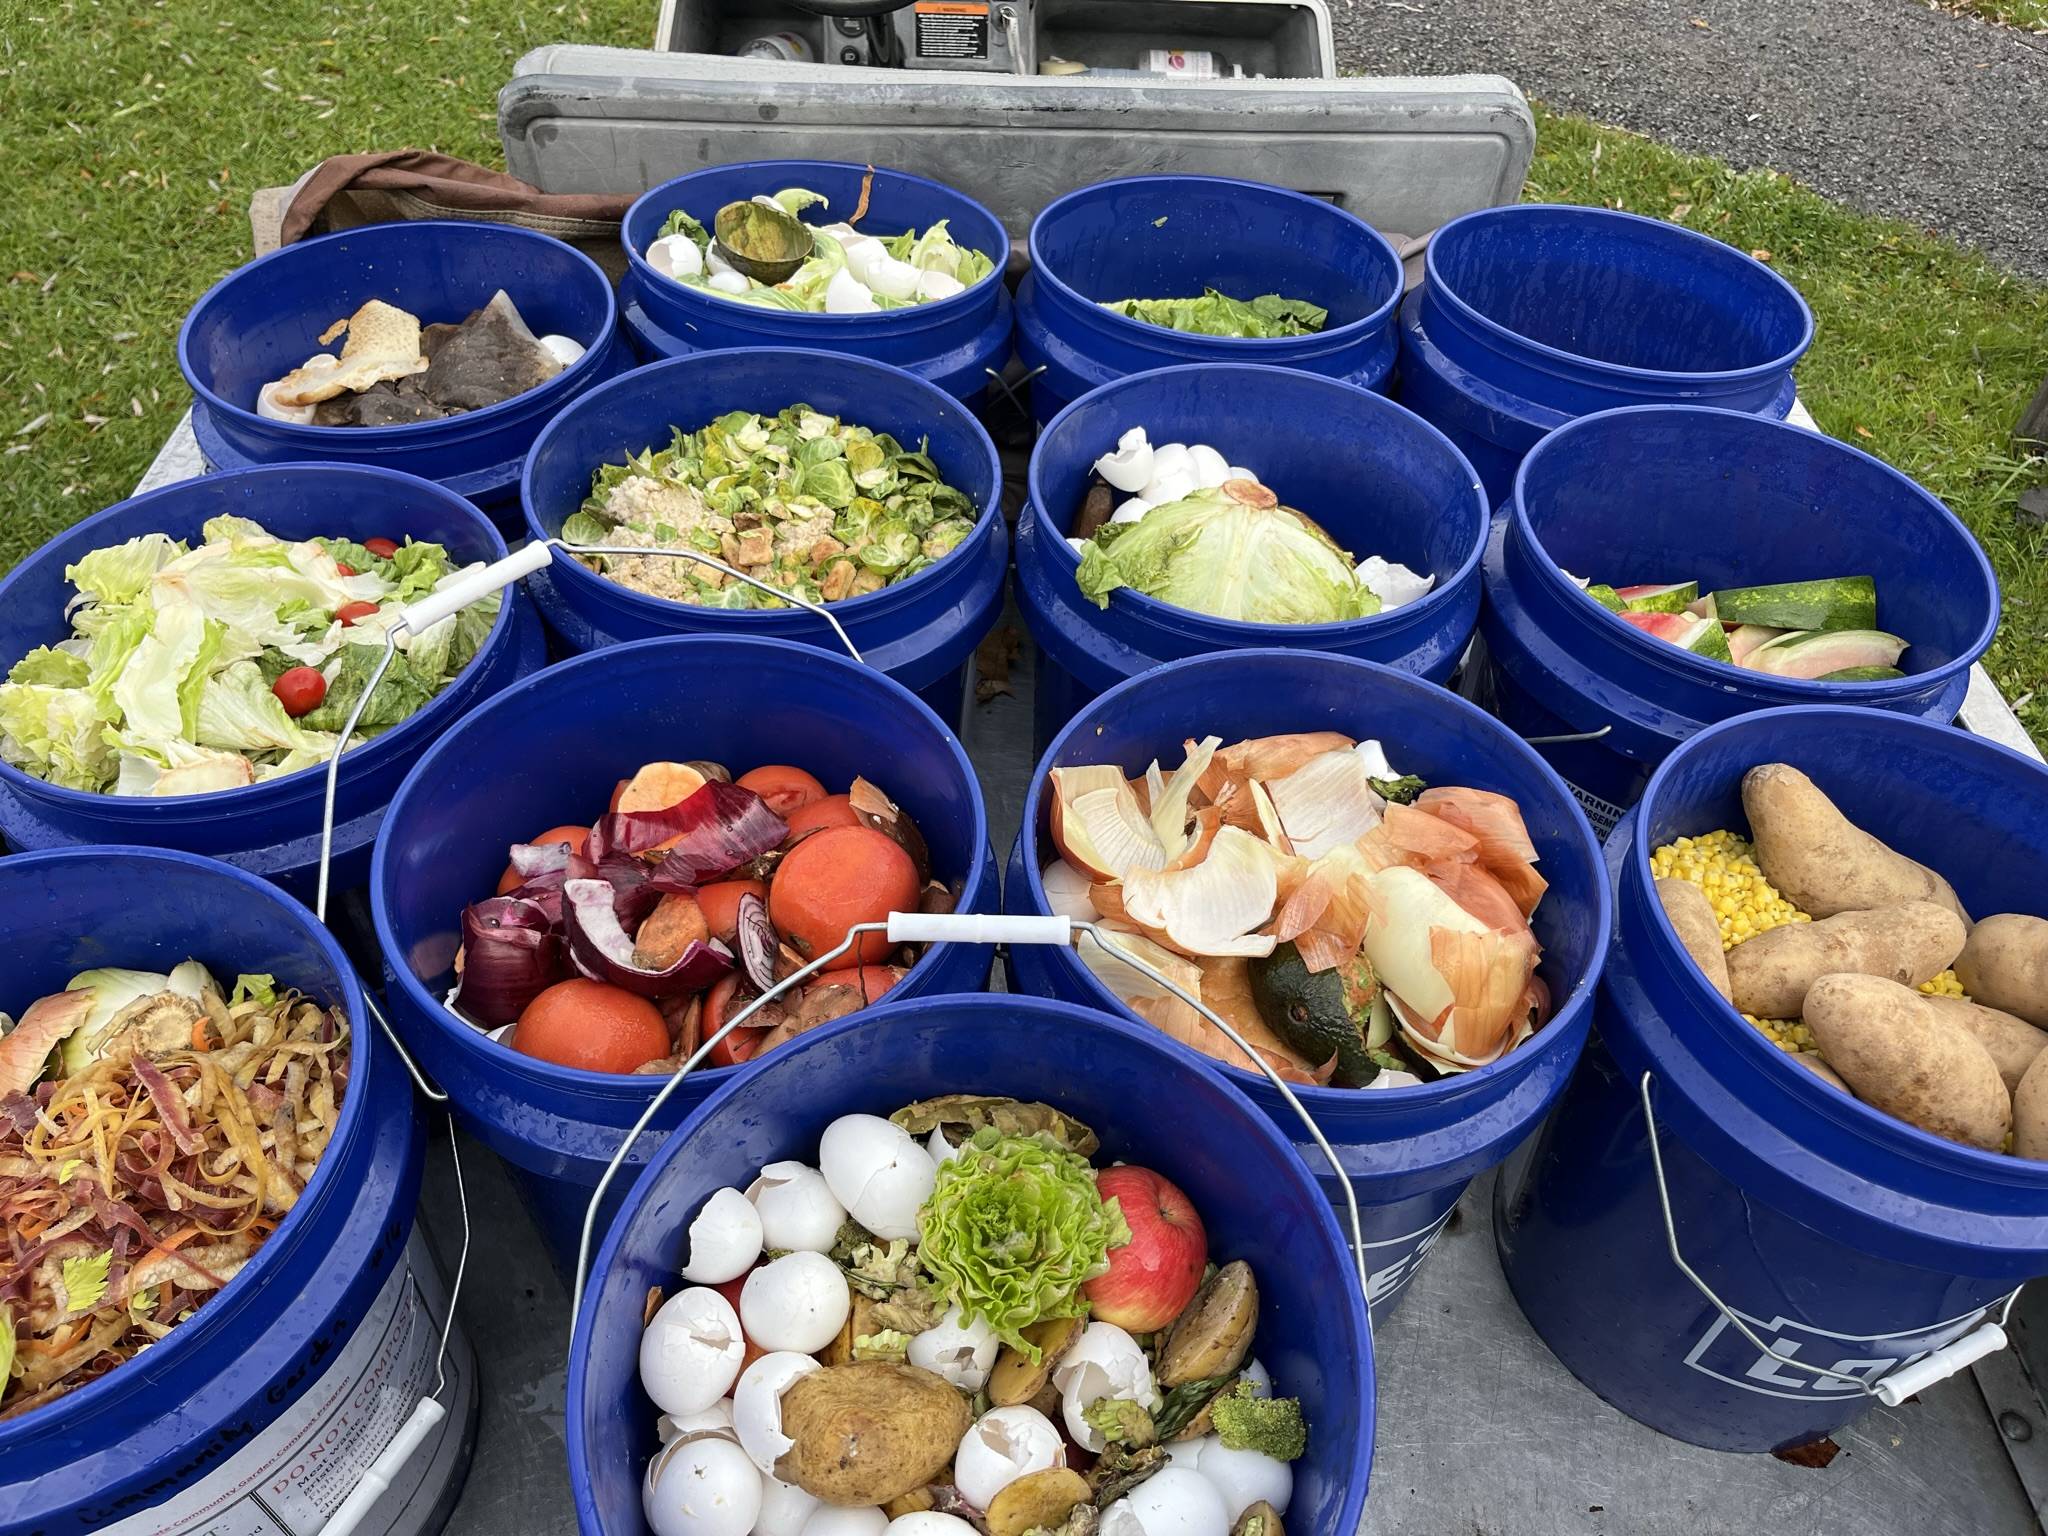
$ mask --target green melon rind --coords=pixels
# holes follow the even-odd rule
[[[1901,679],[1906,675],[1901,669],[1891,666],[1856,666],[1821,675],[1816,681],[1829,682],[1857,682]]]
[[[1760,647],[1746,658],[1750,669],[1773,675],[1791,677],[1797,675],[1776,664],[1815,651],[1867,649],[1870,654],[1890,654],[1891,663],[1869,661],[1854,663],[1856,667],[1889,665],[1896,662],[1909,643],[1899,636],[1876,630],[1853,631],[1835,630],[1792,633]],[[1838,673],[1851,668],[1837,667],[1829,670]]]
[[[1732,656],[1725,631],[1716,619],[1702,617],[1697,630],[1685,647],[1689,651],[1704,658],[1733,665]]]
[[[1720,590],[1713,594],[1718,615],[1724,622],[1809,631],[1877,630],[1877,604],[1874,579],[1865,575]]]
[[[1592,584],[1585,588],[1586,595],[1607,609],[1617,613],[1623,611],[1623,606],[1614,588],[1605,584]]]
[[[1670,585],[1649,594],[1632,598],[1621,598],[1616,594],[1622,611],[1679,613],[1685,610],[1700,598],[1697,581]]]

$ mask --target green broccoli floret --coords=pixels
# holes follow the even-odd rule
[[[1155,1443],[1156,1429],[1152,1416],[1140,1403],[1126,1399],[1102,1398],[1087,1406],[1082,1413],[1085,1422],[1102,1434],[1107,1441],[1124,1443],[1134,1448],[1143,1448]]]
[[[1255,1451],[1281,1461],[1291,1461],[1305,1454],[1308,1433],[1299,1399],[1258,1397],[1254,1384],[1246,1379],[1216,1398],[1212,1408],[1212,1423],[1223,1444],[1230,1449]]]
[[[1428,787],[1426,781],[1416,775],[1406,775],[1396,779],[1368,779],[1371,786],[1383,799],[1393,803],[1405,805],[1410,804]]]

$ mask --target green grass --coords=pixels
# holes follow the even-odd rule
[[[2048,0],[1931,0],[1936,8],[1972,15],[1996,23],[2038,32],[2048,32]]]

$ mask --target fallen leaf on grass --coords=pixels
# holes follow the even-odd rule
[[[1768,263],[1772,261],[1772,251],[1762,248],[1751,249],[1750,255],[1759,262]]]

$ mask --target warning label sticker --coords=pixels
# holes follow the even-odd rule
[[[919,0],[914,6],[916,55],[922,59],[987,60],[990,46],[989,5],[971,0]]]

